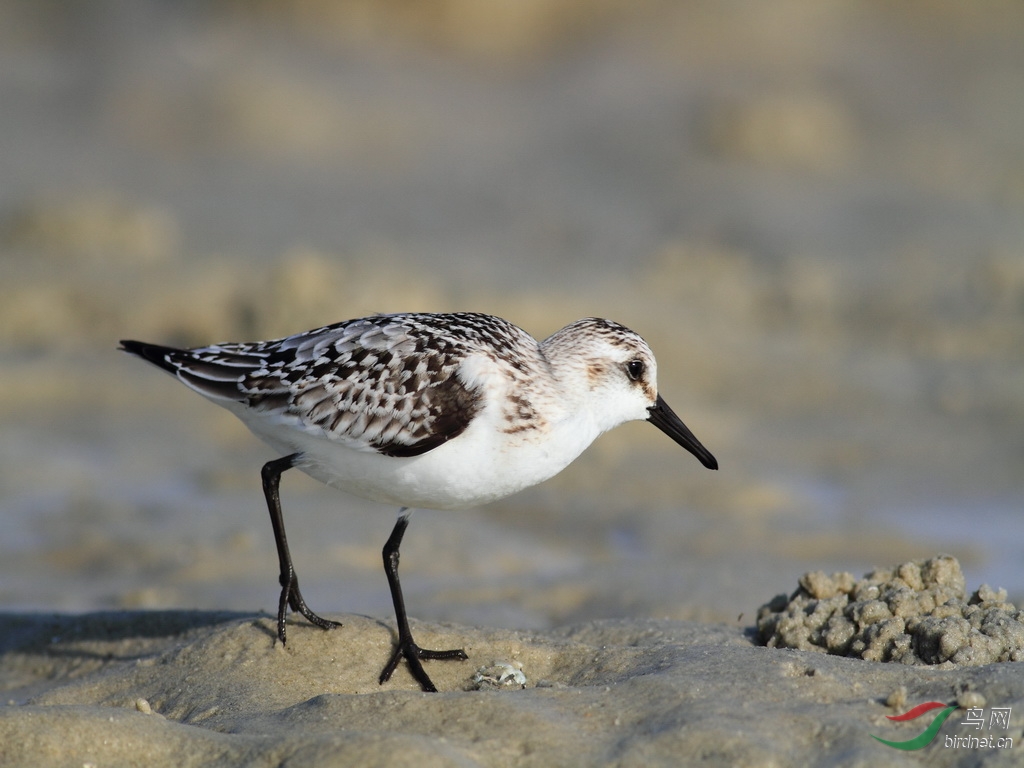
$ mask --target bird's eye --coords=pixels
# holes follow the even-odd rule
[[[626,371],[629,378],[633,381],[638,381],[642,378],[645,368],[644,363],[639,360],[632,360],[626,364]]]

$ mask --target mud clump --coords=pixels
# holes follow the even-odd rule
[[[967,598],[964,578],[958,560],[947,555],[908,562],[890,569],[876,569],[857,581],[848,573],[809,572],[800,578],[798,588],[791,596],[779,595],[758,610],[757,620],[758,640],[768,647],[818,651],[876,661],[921,665],[951,665],[974,666],[1003,661],[1024,661],[1024,613],[1006,600],[1006,592],[983,585]]]

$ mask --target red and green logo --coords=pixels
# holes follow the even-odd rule
[[[930,725],[920,734],[914,738],[904,741],[891,741],[872,735],[874,739],[892,748],[908,751],[922,749],[933,741],[946,720],[958,707],[957,705],[948,705],[941,702],[934,701],[921,704],[903,714],[894,716],[886,716],[890,721],[903,722],[913,720],[933,710],[941,708],[941,712],[935,716]]]

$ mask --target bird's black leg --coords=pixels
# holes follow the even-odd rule
[[[404,657],[413,676],[425,692],[437,692],[436,688],[422,667],[421,660],[466,660],[468,657],[462,649],[440,651],[421,649],[413,640],[409,625],[398,575],[399,557],[399,547],[408,524],[409,513],[408,509],[401,509],[397,523],[383,549],[383,560],[396,614],[398,633],[398,643],[391,657],[382,672],[379,679],[380,685],[389,680],[400,660]]]
[[[268,462],[262,469],[262,477],[263,487],[274,531],[275,541],[279,557],[281,594],[278,607],[277,628],[278,636],[283,645],[286,641],[285,615],[289,606],[295,611],[300,613],[313,624],[324,629],[331,629],[341,623],[322,618],[309,609],[302,596],[288,546],[284,526],[279,493],[280,476],[285,471],[293,467],[297,454],[294,454]]]

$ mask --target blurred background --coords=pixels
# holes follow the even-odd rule
[[[470,513],[417,512],[402,550],[410,614],[419,618],[533,628],[604,617],[652,616],[752,623],[757,608],[810,569],[863,571],[945,551],[962,559],[970,590],[985,581],[1024,599],[1024,7],[1021,3],[599,0],[242,0],[0,3],[0,610],[196,607],[275,611],[278,596],[276,562],[258,471],[273,455],[226,412],[116,348],[121,337],[184,345],[277,337],[372,312],[474,310],[501,315],[541,338],[583,315],[608,316],[641,332],[658,354],[661,393],[722,463],[713,474],[647,424],[631,424],[601,438],[576,464],[545,485]],[[304,595],[316,611],[392,615],[379,555],[396,511],[342,495],[293,472],[283,480],[284,511]]]

